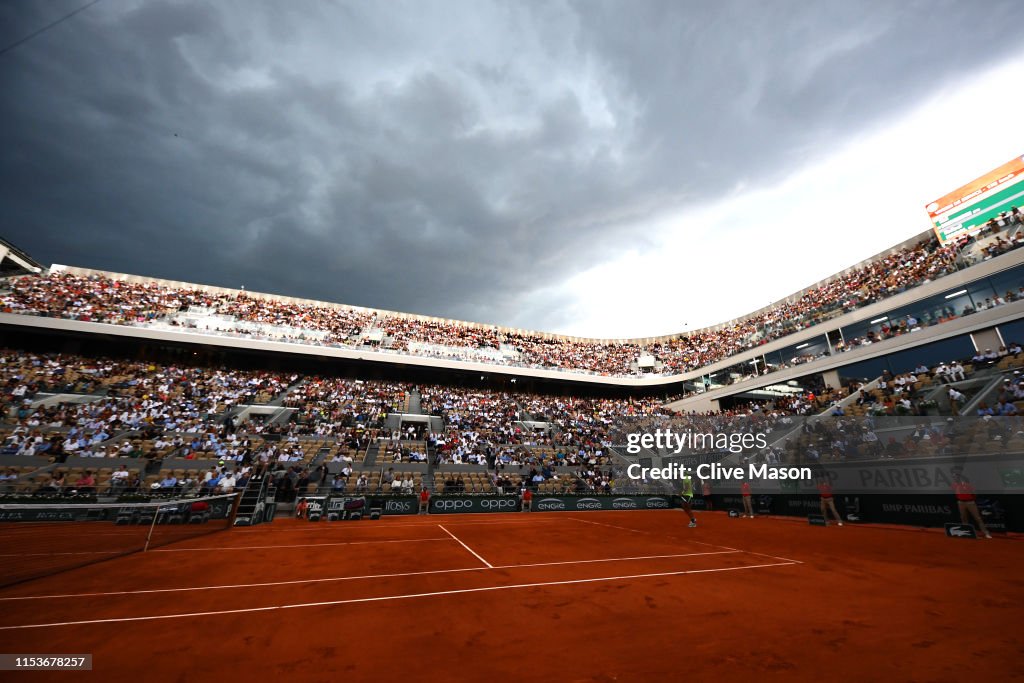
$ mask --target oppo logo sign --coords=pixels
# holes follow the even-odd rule
[[[517,506],[517,500],[513,498],[505,499],[476,499],[469,498],[465,499],[432,499],[431,503],[434,509],[444,511],[470,511],[474,510],[495,511],[515,510]]]
[[[485,509],[491,510],[514,509],[516,506],[516,501],[512,499],[501,499],[497,500],[485,500],[481,501],[481,506]]]
[[[626,498],[617,498],[612,502],[612,507],[616,509],[633,509],[637,507],[636,501]]]
[[[446,510],[457,510],[471,508],[472,506],[472,501],[461,499],[439,499],[433,502],[436,508]]]
[[[540,501],[536,505],[537,510],[565,510],[565,502],[557,499],[545,499]]]
[[[585,498],[577,501],[576,505],[576,509],[580,510],[595,509],[601,509],[601,502],[595,499],[591,498]]]

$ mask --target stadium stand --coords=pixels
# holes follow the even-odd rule
[[[3,385],[2,479],[5,492],[63,495],[69,492],[174,494],[230,492],[218,479],[247,477],[252,471],[272,471],[286,501],[319,489],[346,492],[417,492],[423,485],[436,491],[482,493],[528,486],[542,493],[614,490],[614,422],[626,418],[651,426],[666,418],[695,431],[711,431],[742,418],[751,430],[784,433],[795,417],[819,414],[827,419],[759,457],[768,462],[801,463],[812,461],[927,456],[970,445],[970,453],[1021,445],[1023,436],[1001,420],[996,431],[979,421],[966,432],[948,435],[936,419],[959,414],[957,404],[928,397],[971,382],[984,384],[976,416],[1014,418],[1024,410],[1024,380],[1016,369],[1024,363],[1020,345],[1012,344],[977,362],[952,362],[897,375],[886,373],[873,382],[834,389],[826,387],[771,402],[747,402],[716,413],[677,414],[651,398],[595,399],[383,382],[211,368],[170,366],[64,354],[34,354],[8,348],[0,352],[0,379]],[[413,394],[442,419],[443,429],[417,441],[385,428],[389,415],[406,410]],[[243,401],[265,401],[275,396],[293,409],[271,435],[261,422],[237,424],[225,417]],[[920,417],[915,423],[877,432],[863,418]],[[376,468],[357,467],[371,442],[380,447]],[[437,453],[434,462],[427,464],[427,452]],[[384,476],[388,468],[396,470],[391,481]]]
[[[396,353],[614,376],[639,374],[638,357],[652,355],[658,374],[673,375],[697,369],[946,276],[1019,247],[1024,241],[1024,233],[997,225],[983,235],[941,247],[932,235],[911,246],[903,247],[740,320],[713,328],[649,340],[597,341],[539,333],[505,330],[490,326],[432,319],[402,314],[203,287],[181,283],[167,283],[89,271],[76,272],[60,267],[11,279],[0,297],[0,311],[160,329],[196,329],[206,333],[271,339],[303,344],[377,349]],[[839,352],[945,322],[1022,298],[1024,283],[1001,294],[995,293],[958,311],[951,307],[930,315],[892,321],[860,336],[839,341],[832,351]],[[775,370],[815,360],[816,354],[798,354],[764,369]]]
[[[1014,419],[1024,406],[1017,368],[1023,365],[1020,346],[1006,339],[998,350],[979,350],[975,356],[830,387],[822,374],[809,374],[784,393],[757,399],[738,397],[710,411],[672,410],[665,405],[682,395],[595,397],[584,387],[546,394],[544,384],[529,390],[344,377],[321,373],[243,369],[196,358],[189,362],[0,349],[0,468],[9,468],[0,483],[10,492],[204,495],[233,489],[255,473],[270,472],[284,502],[315,491],[410,493],[421,489],[485,493],[528,487],[540,493],[621,490],[620,423],[653,428],[668,422],[699,432],[733,427],[772,434],[776,443],[751,458],[775,463],[933,455],[984,433],[982,428],[948,438],[935,419],[962,415]],[[695,332],[648,340],[589,340],[243,292],[60,267],[13,270],[0,284],[0,308],[7,313],[158,329],[189,329],[211,334],[282,340],[301,345],[364,348],[405,354],[620,377],[636,374],[638,357],[651,355],[665,377],[698,369],[1000,256],[1021,245],[1022,230],[996,225],[982,234],[941,248],[931,236],[900,247],[743,319]],[[1008,291],[927,312],[881,319],[858,335],[837,337],[830,353],[841,353],[1024,299],[1024,285],[1003,277]],[[819,347],[764,366],[766,372],[808,363],[830,352]],[[874,430],[864,419],[920,418],[912,430]],[[1019,442],[1013,431],[984,439],[987,449]],[[715,455],[715,446],[705,444],[690,453]],[[796,427],[809,417],[814,428]]]

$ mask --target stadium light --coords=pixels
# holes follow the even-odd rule
[[[887,316],[883,316],[881,317],[870,321],[869,324],[874,324],[885,321],[889,318]]]
[[[809,341],[804,343],[799,345],[795,347],[797,351],[798,350],[804,348],[810,345]]]
[[[948,300],[967,293],[967,289],[963,289],[956,292],[946,295],[944,298]]]

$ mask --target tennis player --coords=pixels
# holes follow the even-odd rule
[[[976,495],[973,485],[963,475],[961,467],[953,467],[952,472],[952,485],[956,498],[962,524],[968,524],[968,514],[976,521],[978,529],[983,533],[984,537],[988,539],[992,538],[981,517],[976,501]]]
[[[690,521],[688,527],[694,528],[698,525],[695,516],[692,510],[691,502],[694,496],[693,484],[692,480],[688,475],[684,475],[682,481],[682,486],[681,497],[683,509],[689,517]]]
[[[817,488],[820,495],[820,502],[821,512],[827,527],[829,518],[829,511],[831,512],[839,526],[843,526],[842,519],[836,508],[831,484],[827,476],[823,476],[818,479]]]

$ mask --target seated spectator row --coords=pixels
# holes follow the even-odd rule
[[[104,495],[141,490],[143,485],[141,469],[130,469],[127,465],[122,465],[118,468],[88,468],[84,467],[56,468],[47,471],[34,468],[22,468],[18,479],[9,478],[14,472],[7,470],[5,487],[10,493],[63,496],[78,495]]]
[[[475,493],[496,493],[494,484],[489,474],[482,472],[435,472],[433,478],[433,489],[435,493],[446,494]],[[511,493],[515,491],[505,491]]]
[[[343,493],[350,494],[380,493],[399,494],[418,494],[423,486],[423,472],[413,471],[397,471],[393,468],[388,468],[382,472],[381,469],[344,470],[332,476],[324,475],[318,480],[311,480],[304,492],[300,490],[300,495],[307,494]]]

